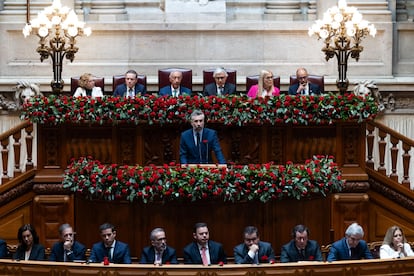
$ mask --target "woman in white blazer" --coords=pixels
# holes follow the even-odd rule
[[[78,97],[91,96],[92,98],[103,97],[103,93],[101,88],[95,86],[95,83],[93,75],[89,73],[85,73],[80,77],[79,82],[79,86],[76,90],[73,96],[74,97]]]
[[[393,258],[403,258],[409,256],[414,256],[414,253],[409,244],[408,244],[402,229],[397,226],[393,226],[389,228],[386,232],[382,246],[380,248],[380,259]]]

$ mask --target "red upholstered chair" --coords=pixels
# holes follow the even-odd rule
[[[203,92],[204,90],[206,85],[210,84],[211,83],[215,83],[215,81],[213,75],[215,69],[216,68],[212,69],[203,70]],[[237,71],[232,69],[225,69],[228,75],[227,80],[227,82],[233,84],[237,86],[237,76],[236,78]]]
[[[167,68],[163,69],[159,69],[158,72],[158,92],[162,87],[170,85],[169,76],[170,73],[174,71],[178,71],[182,72],[183,76],[182,80],[181,85],[192,90],[192,71],[191,69],[179,68]]]
[[[79,81],[80,77],[71,77],[71,94],[73,95],[78,87],[79,87]],[[104,78],[102,77],[94,77],[95,82],[95,86],[100,87],[101,87],[102,91],[103,94],[104,92]]]
[[[324,91],[324,76],[310,75],[308,75],[308,82],[318,85],[321,89],[322,94]],[[296,75],[291,75],[290,78],[290,85],[292,85],[298,83],[298,79],[297,79]]]
[[[246,93],[247,93],[252,85],[254,85],[258,84],[259,76],[260,75],[255,75],[251,76],[247,76],[246,79]],[[280,89],[280,76],[274,76],[273,79],[274,86],[275,86]]]
[[[126,83],[125,82],[125,75],[114,75],[112,81],[112,93],[113,93],[118,85]],[[147,76],[145,75],[138,75],[137,80],[138,78],[137,83],[144,85],[144,86],[147,91]],[[148,94],[148,91],[147,92]]]

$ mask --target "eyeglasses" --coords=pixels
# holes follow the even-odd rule
[[[297,78],[300,80],[305,79],[309,78],[307,77],[309,76],[298,76]]]
[[[223,76],[219,76],[214,78],[220,80],[221,79],[223,79],[227,78]]]

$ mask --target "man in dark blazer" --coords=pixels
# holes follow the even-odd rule
[[[72,262],[75,260],[81,260],[86,261],[85,252],[86,254],[86,249],[84,245],[74,240],[75,234],[72,227],[68,224],[62,224],[59,228],[59,233],[61,240],[60,242],[56,242],[53,246],[49,257],[49,261],[68,262]]]
[[[205,86],[203,94],[207,96],[228,95],[237,93],[236,92],[236,86],[233,84],[227,82],[228,73],[226,72],[224,68],[217,68],[213,73],[213,77],[215,81],[214,83],[211,83]]]
[[[99,227],[101,237],[103,241],[94,244],[92,248],[90,257],[89,262],[94,263],[98,263],[103,262],[105,257],[107,257],[110,263],[125,264],[131,264],[131,262],[129,246],[125,243],[115,240],[116,236],[115,228],[112,224],[104,223]]]
[[[177,97],[184,94],[191,95],[192,91],[188,88],[180,85],[183,77],[183,75],[181,71],[171,71],[169,75],[169,80],[171,84],[172,85],[165,86],[160,89],[159,94],[161,96],[170,96]]]
[[[125,83],[123,84],[118,85],[113,93],[114,98],[115,97],[123,97],[128,98],[126,97],[145,96],[146,94],[146,89],[144,85],[137,83],[138,81],[138,75],[136,71],[134,70],[130,70],[126,72],[125,77]]]
[[[347,229],[345,233],[345,237],[333,243],[331,246],[327,259],[328,262],[342,260],[351,260],[370,259],[374,259],[368,247],[366,242],[362,239],[364,235],[364,231],[360,225],[356,223],[352,223]]]
[[[194,110],[191,115],[191,121],[192,129],[182,132],[180,142],[180,164],[213,164],[212,153],[213,151],[219,164],[225,164],[226,162],[220,146],[216,131],[208,128],[204,128],[205,120],[205,116],[203,112],[199,110]]]
[[[222,244],[211,240],[209,240],[209,232],[208,227],[206,223],[196,223],[194,227],[193,235],[194,241],[186,246],[184,249],[184,264],[202,264],[206,266],[212,264],[227,263],[226,255],[223,248]]]
[[[150,235],[151,245],[146,247],[142,250],[140,264],[153,264],[157,265],[166,264],[177,264],[178,262],[176,256],[176,251],[173,247],[167,246],[167,241],[165,232],[163,228],[156,228],[152,230]]]
[[[257,228],[253,226],[247,226],[244,230],[243,234],[244,242],[234,247],[234,256],[236,264],[249,264],[270,263],[275,261],[275,256],[274,251],[270,243],[266,242],[260,241],[259,233]]]
[[[288,93],[291,95],[318,95],[322,93],[323,93],[321,88],[317,85],[309,82],[308,79],[308,73],[306,69],[304,68],[298,68],[296,72],[296,77],[298,81],[298,82],[290,86],[289,89]]]
[[[281,253],[280,262],[282,263],[304,261],[323,261],[321,251],[318,243],[313,240],[309,240],[309,231],[307,227],[303,225],[296,225],[292,231],[292,235],[293,239],[288,243],[282,246]]]

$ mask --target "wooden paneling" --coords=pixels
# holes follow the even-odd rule
[[[184,246],[192,241],[192,235],[193,225],[197,222],[208,222],[211,239],[223,243],[227,256],[233,256],[233,247],[243,241],[242,234],[243,228],[251,224],[259,228],[261,240],[272,242],[275,251],[279,254],[281,246],[291,240],[291,229],[297,224],[305,224],[311,229],[311,238],[323,244],[329,243],[329,216],[322,215],[330,206],[330,198],[322,198],[300,201],[292,200],[276,201],[265,204],[258,202],[225,203],[219,200],[215,201],[191,202],[176,202],[143,204],[124,202],[91,201],[76,197],[76,225],[77,239],[89,247],[94,243],[100,240],[98,228],[101,223],[109,222],[117,226],[117,236],[119,240],[126,242],[130,245],[132,256],[139,257],[143,247],[149,245],[149,235],[151,230],[156,227],[163,227],[166,231],[169,244],[177,250],[177,254],[182,258]]]
[[[36,230],[39,236],[42,237],[41,241],[45,247],[51,247],[59,238],[58,229],[61,223],[67,223],[74,224],[74,209],[72,196],[64,195],[39,195],[34,198],[33,209],[34,216],[33,217],[33,223],[36,227]]]

